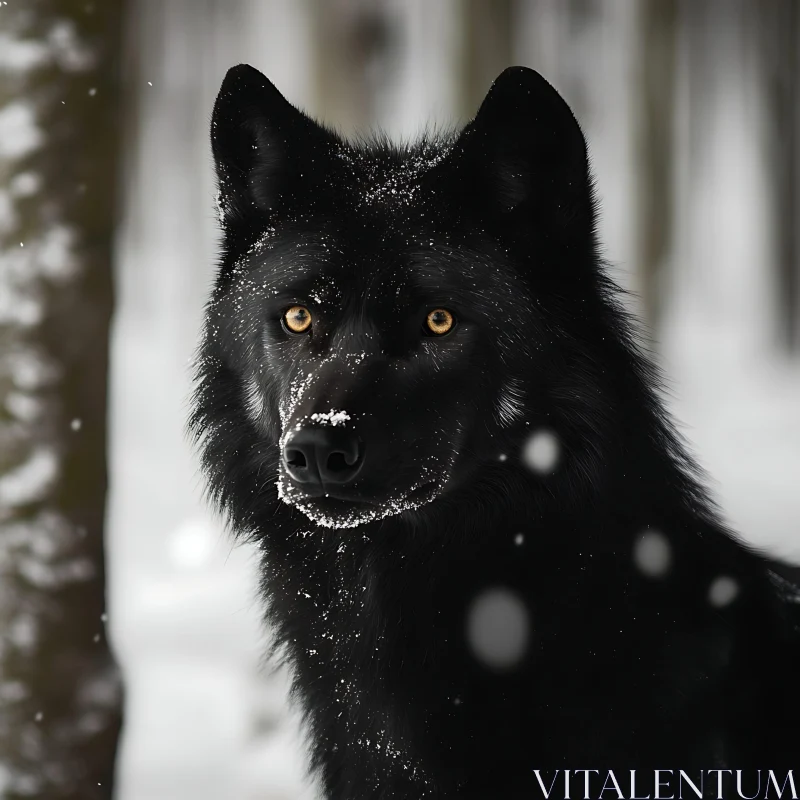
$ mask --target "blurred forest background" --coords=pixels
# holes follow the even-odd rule
[[[0,799],[297,800],[314,794],[302,778],[300,738],[285,702],[286,676],[263,669],[266,635],[260,627],[253,558],[245,548],[234,550],[201,502],[196,466],[183,433],[192,354],[213,269],[217,235],[208,130],[213,100],[228,66],[245,61],[262,70],[291,101],[348,134],[378,124],[394,137],[411,137],[427,124],[448,125],[470,119],[494,77],[509,64],[525,64],[542,72],[571,103],[588,137],[602,203],[602,237],[614,274],[649,325],[672,390],[671,401],[732,523],[747,540],[800,564],[800,85],[798,67],[800,8],[793,0],[87,0],[8,0],[0,3]]]

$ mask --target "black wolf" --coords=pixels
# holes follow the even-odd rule
[[[381,137],[350,143],[297,110],[256,69],[237,65],[225,78],[213,112],[212,137],[223,238],[220,268],[207,310],[190,425],[199,442],[210,495],[239,535],[257,540],[263,552],[263,593],[307,723],[311,765],[330,800],[409,798],[528,798],[540,796],[557,769],[637,770],[788,769],[800,769],[800,614],[767,560],[738,541],[723,526],[659,397],[659,379],[598,255],[596,204],[584,137],[570,109],[546,80],[527,68],[508,68],[494,83],[474,119],[462,131],[396,147]]]

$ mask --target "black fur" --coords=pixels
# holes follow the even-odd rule
[[[213,114],[212,135],[224,236],[221,263],[200,345],[191,429],[199,441],[210,495],[238,533],[261,544],[268,615],[294,674],[294,691],[307,720],[312,761],[328,799],[541,797],[534,769],[797,769],[800,765],[800,653],[797,606],[782,596],[768,562],[732,537],[720,521],[658,395],[659,379],[598,255],[595,203],[584,138],[569,108],[551,86],[531,69],[509,68],[497,79],[474,120],[460,133],[396,147],[381,138],[350,144],[293,108],[259,72],[239,65],[226,76]],[[280,450],[293,430],[318,427],[310,415],[341,410],[362,443],[363,469],[351,484],[310,499],[290,478]],[[484,589],[505,589],[525,607],[530,624],[529,644],[516,662],[493,667],[477,656],[467,632],[468,613]],[[540,475],[525,465],[522,452],[533,431],[552,431],[561,447],[556,467]],[[633,553],[648,530],[667,542],[671,558],[667,573],[652,577],[638,567]],[[455,311],[457,327],[441,339],[423,334],[425,314],[438,306]],[[280,325],[286,307],[299,303],[312,310],[312,334],[292,335]],[[739,592],[719,608],[708,601],[710,587],[721,575]]]

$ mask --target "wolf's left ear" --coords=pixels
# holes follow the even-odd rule
[[[482,189],[498,210],[507,211],[533,200],[536,207],[548,208],[567,222],[589,202],[590,187],[586,144],[580,128],[568,105],[551,85],[535,71],[524,67],[513,67],[505,70],[494,82],[472,123],[466,128],[460,139],[461,156],[467,158],[470,171],[478,174]]]
[[[211,140],[220,193],[219,198],[221,219],[226,222],[242,219],[254,212],[271,212],[278,204],[291,202],[320,170],[320,162],[334,137],[289,103],[266,77],[253,67],[241,63],[227,72],[214,107],[211,125]]]

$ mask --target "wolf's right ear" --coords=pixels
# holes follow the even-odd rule
[[[242,64],[232,68],[227,72],[214,106],[211,125],[211,142],[218,180],[220,219],[223,225],[245,219],[254,213],[271,213],[281,204],[291,203],[312,178],[333,139],[329,133],[288,102],[264,75],[250,65]]]
[[[585,140],[572,111],[553,86],[534,70],[522,67],[512,67],[505,70],[494,82],[474,119],[462,133],[455,152],[460,155],[462,172],[477,179],[477,186],[466,194],[478,197],[502,214],[516,210],[549,215],[564,228],[574,228],[576,223],[585,225],[591,218],[591,185]]]

